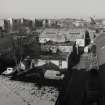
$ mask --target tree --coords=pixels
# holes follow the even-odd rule
[[[85,46],[89,45],[91,41],[89,34],[89,33],[86,29],[85,34]]]

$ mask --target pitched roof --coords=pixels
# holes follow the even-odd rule
[[[46,28],[46,29],[42,31],[42,33],[38,36],[41,38],[49,38],[49,39],[54,41],[57,42],[65,42],[65,37],[67,37],[67,39],[71,39],[73,36],[76,37],[74,36],[75,34],[77,39],[83,38],[83,37],[85,30],[83,29],[72,29],[66,28],[60,29],[50,28]]]

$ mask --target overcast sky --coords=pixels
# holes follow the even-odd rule
[[[31,18],[29,17],[35,18],[33,17],[48,18],[53,18],[74,17],[88,17],[92,16],[104,18],[105,16],[105,0],[0,0],[0,18],[15,17],[26,17]]]

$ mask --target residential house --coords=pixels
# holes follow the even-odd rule
[[[2,19],[0,19],[0,28],[1,26],[3,30],[4,28],[4,20]]]
[[[4,31],[8,33],[9,32],[11,31],[11,25],[10,20],[6,19],[4,19]]]
[[[24,28],[29,28],[30,32],[34,27],[33,26],[34,22],[31,20],[27,19],[23,19],[23,23],[22,24]]]
[[[12,31],[17,32],[21,29],[22,24],[21,19],[12,19]]]
[[[85,32],[86,30],[85,29],[77,28],[67,28],[59,29],[51,28],[47,28],[43,30],[39,36],[39,42],[41,43],[45,43],[49,41],[57,42],[61,42],[72,41],[76,42],[80,45],[78,46],[85,46]]]
[[[42,28],[43,26],[43,19],[35,19],[35,28]]]
[[[43,30],[43,31],[39,36],[39,42],[42,43],[46,43],[47,41],[60,42],[64,42],[65,41],[65,37],[64,36],[59,34],[59,29],[51,28],[47,28]]]

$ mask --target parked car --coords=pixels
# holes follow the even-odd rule
[[[13,69],[15,68],[9,67],[5,70],[7,71],[5,71],[1,74],[7,76],[11,76],[17,71]]]
[[[62,80],[64,78],[64,74],[60,74],[62,73],[60,71],[50,70],[46,70],[44,74],[44,78],[46,79],[57,80]]]

